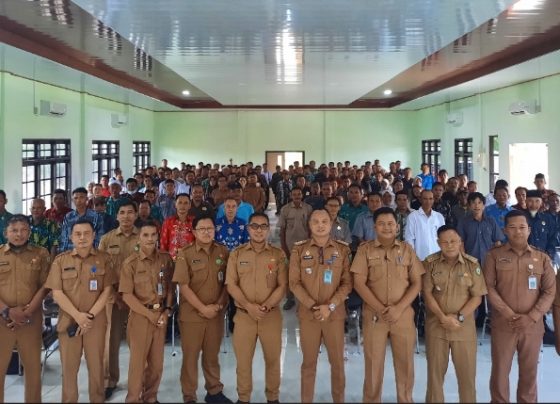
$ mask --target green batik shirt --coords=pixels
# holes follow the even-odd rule
[[[55,222],[45,218],[44,217],[38,225],[33,224],[32,216],[29,216],[29,221],[31,229],[31,233],[29,241],[32,245],[43,247],[50,251],[53,246],[58,246],[59,242],[60,234],[60,229],[59,225]]]

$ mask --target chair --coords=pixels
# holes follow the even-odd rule
[[[43,314],[46,324],[51,324],[45,326],[42,334],[42,338],[44,354],[42,362],[41,378],[43,378],[47,360],[58,348],[59,344],[58,339],[58,333],[55,325],[52,325],[54,319],[58,318],[59,307],[52,298],[46,297],[42,304]]]

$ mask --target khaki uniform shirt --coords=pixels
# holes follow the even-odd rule
[[[176,260],[173,281],[181,285],[186,284],[197,296],[200,301],[205,305],[214,304],[218,301],[222,293],[225,283],[226,267],[229,253],[227,249],[224,245],[214,242],[211,245],[208,252],[198,245],[195,240],[193,244],[180,250]],[[191,322],[204,322],[209,320],[199,315],[197,310],[187,301],[185,297],[181,293],[180,307],[180,320]]]
[[[274,247],[267,243],[262,251],[258,252],[254,250],[250,242],[237,248],[231,252],[228,260],[225,285],[232,284],[238,285],[249,303],[261,305],[266,302],[270,296],[278,286],[286,286],[288,282],[287,261],[286,255],[281,249]]]
[[[554,306],[559,307],[560,307],[560,271],[559,271],[556,276],[556,291],[555,298],[553,304]]]
[[[307,224],[308,218],[312,212],[312,207],[303,201],[298,209],[293,202],[291,202],[281,208],[278,224],[280,228],[285,229],[285,237],[288,250],[291,251],[297,241],[307,240],[309,238],[309,234]]]
[[[123,233],[119,227],[102,236],[98,250],[108,253],[113,261],[113,268],[118,281],[119,280],[122,266],[125,260],[135,252],[138,248],[138,242],[139,228],[133,227],[132,233],[128,236]]]
[[[506,243],[505,245],[491,249],[486,256],[483,272],[488,290],[488,296],[492,309],[492,327],[507,332],[514,332],[507,323],[515,313],[529,315],[536,323],[524,329],[524,333],[544,333],[543,315],[549,310],[554,299],[556,291],[555,275],[548,255],[528,245],[523,254],[519,256],[514,252],[510,244]],[[529,277],[536,277],[536,289],[529,289]]]
[[[431,292],[442,312],[446,314],[457,315],[466,303],[473,297],[487,294],[486,285],[477,258],[461,253],[456,264],[451,267],[440,252],[427,256],[423,263],[427,273],[423,277],[423,290]],[[434,313],[427,309],[427,328],[431,336],[445,339],[449,341],[457,341],[476,340],[476,327],[474,315],[466,316],[460,329],[455,331],[449,331],[443,328]]]
[[[92,248],[87,257],[83,258],[79,256],[76,250],[67,251],[58,255],[53,262],[45,286],[46,288],[54,290],[61,290],[68,298],[77,310],[81,312],[88,312],[93,306],[103,291],[105,287],[114,285],[118,281],[115,275],[112,265],[112,261],[109,255]],[[61,308],[57,328],[58,331],[65,331],[73,321],[72,317]],[[90,283],[94,279],[97,283],[97,290],[90,290]],[[104,309],[99,315],[104,315]]]
[[[263,210],[264,206],[266,200],[264,190],[260,187],[249,185],[247,185],[243,191],[243,201],[247,202],[247,203],[251,204],[256,212],[260,212]]]
[[[351,272],[362,275],[367,277],[366,285],[380,302],[386,306],[397,304],[406,293],[413,279],[421,280],[421,276],[425,273],[425,269],[412,248],[408,243],[396,240],[390,248],[385,250],[378,240],[371,240],[360,245],[352,263]],[[381,314],[364,302],[364,311],[368,311],[367,315],[377,316],[379,320],[383,322]]]
[[[336,309],[330,315],[328,320],[345,319],[346,311],[344,304],[346,298],[352,289],[352,283],[349,258],[351,249],[344,243],[330,239],[325,247],[318,246],[313,239],[297,242],[291,253],[289,278],[290,282],[290,288],[300,303],[298,310],[299,319],[314,320],[312,307],[317,305],[336,304]]]
[[[28,244],[18,253],[11,249],[8,243],[0,247],[0,298],[8,307],[25,306],[30,302],[39,289],[43,287],[48,275],[50,260],[50,254],[45,248],[34,246]]]
[[[135,252],[124,261],[121,273],[119,287],[119,292],[134,295],[142,305],[152,305],[159,304],[164,308],[167,304],[166,298],[168,294],[172,292],[173,262],[170,255],[165,252],[155,251],[152,255],[148,256],[141,251]],[[161,293],[158,294],[158,284],[161,284]]]

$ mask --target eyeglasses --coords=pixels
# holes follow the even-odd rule
[[[213,231],[214,231],[214,227],[199,227],[201,228],[196,228],[195,230],[200,232],[203,233],[209,233]]]
[[[268,229],[269,227],[269,225],[267,224],[260,224],[260,225],[256,223],[252,223],[248,225],[252,230],[256,230],[255,231],[259,229],[264,231]]]

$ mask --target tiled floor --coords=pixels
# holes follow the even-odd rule
[[[299,345],[299,331],[294,309],[285,313],[284,320],[282,362],[282,380],[280,400],[284,402],[299,402],[301,353]],[[539,400],[545,402],[558,402],[560,360],[553,347],[545,347],[541,356],[538,379],[539,387]],[[175,347],[176,356],[172,356],[173,348],[170,344],[166,347],[165,368],[158,398],[160,402],[177,402],[182,400],[179,378],[182,357],[179,346]],[[356,352],[358,346],[348,343],[348,358],[346,365],[346,401],[361,402],[364,367],[362,354]],[[58,350],[48,360],[43,382],[43,402],[59,402],[61,398],[61,371]],[[487,339],[479,349],[477,360],[477,401],[488,402],[490,398],[488,387],[491,366],[489,341]],[[226,338],[223,345],[224,351],[220,356],[222,371],[222,381],[225,385],[224,394],[235,401],[237,397],[236,391],[235,358],[232,350],[230,338]],[[331,401],[330,390],[330,375],[326,352],[324,349],[319,358],[315,399],[318,403]],[[416,377],[413,396],[414,400],[418,402],[424,401],[426,385],[426,362],[424,346],[420,343],[420,353],[415,356]],[[252,400],[256,402],[266,401],[264,394],[264,378],[262,352],[257,348],[253,367],[254,389]],[[121,382],[110,402],[124,402],[126,394],[126,385],[129,355],[127,346],[123,343],[120,356],[121,362]],[[395,382],[390,348],[386,359],[383,401],[396,402]],[[7,376],[5,402],[23,402],[23,378],[18,376]],[[459,402],[454,367],[450,365],[445,385],[446,400],[450,402]],[[87,374],[83,361],[79,377],[80,401],[87,402]],[[511,399],[515,400],[517,372],[515,359],[511,379]],[[199,383],[198,398],[202,402],[205,394],[203,376],[199,373]],[[277,240],[277,231],[273,231],[272,238]],[[270,215],[274,223],[277,217]]]

